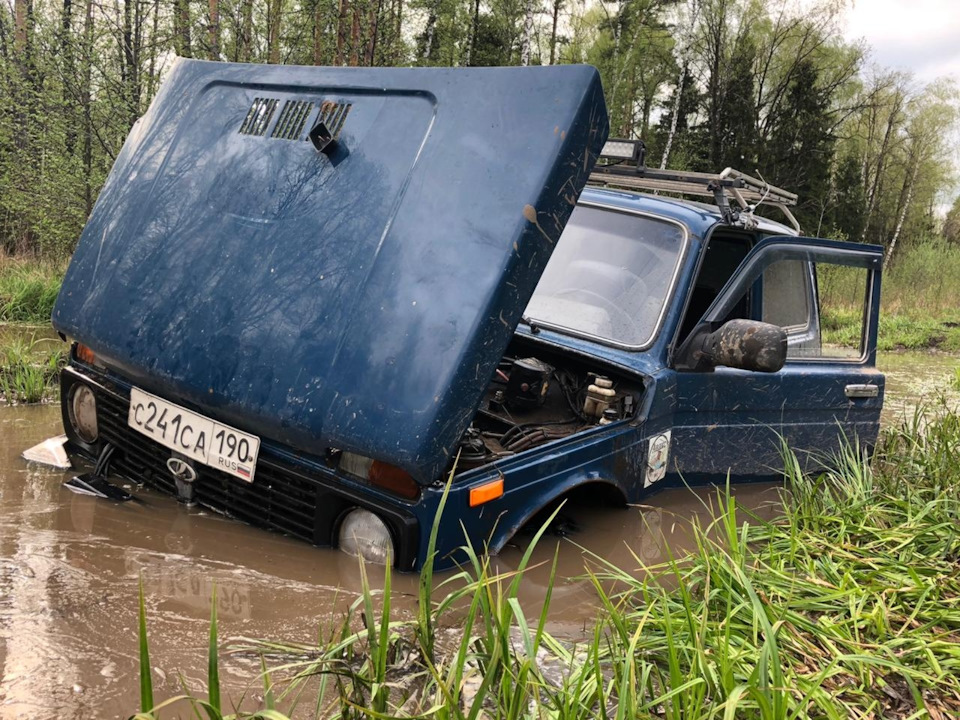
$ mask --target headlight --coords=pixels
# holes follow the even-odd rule
[[[68,411],[69,419],[73,429],[81,440],[86,443],[91,444],[97,441],[99,435],[98,431],[97,418],[96,398],[92,390],[84,384],[76,384],[70,391],[68,402]]]
[[[361,509],[354,509],[348,513],[341,523],[338,544],[341,550],[353,556],[359,556],[368,562],[379,564],[386,564],[391,561],[394,556],[394,548],[390,533],[384,522],[376,515],[369,511]]]

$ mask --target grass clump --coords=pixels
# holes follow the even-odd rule
[[[882,351],[936,349],[948,352],[960,352],[960,312],[938,316],[930,316],[907,314],[891,314],[882,309],[879,321],[877,348]],[[822,308],[821,324],[822,339],[825,344],[857,348],[861,344],[862,308],[850,306],[846,307],[831,306]]]
[[[784,517],[776,522],[758,522],[738,511],[729,495],[711,533],[699,532],[699,551],[664,568],[677,590],[634,579],[620,569],[607,567],[604,574],[627,586],[613,607],[622,619],[611,626],[620,629],[614,657],[628,649],[627,639],[640,634],[636,647],[655,680],[648,691],[664,686],[675,691],[666,718],[734,717],[763,718],[960,717],[960,463],[960,421],[950,412],[940,417],[921,419],[888,434],[872,464],[851,449],[835,460],[835,469],[817,476],[804,476],[789,452]]]
[[[11,338],[4,338],[0,348],[0,393],[8,404],[23,403],[37,403],[54,396],[57,391],[56,380],[62,367],[66,364],[67,357],[57,341],[47,338],[29,340],[21,336],[15,336]]]
[[[697,552],[656,566],[617,567],[594,556],[584,571],[597,596],[597,620],[577,642],[556,638],[548,630],[550,591],[532,619],[520,606],[517,592],[530,558],[530,547],[514,573],[496,576],[485,558],[466,545],[464,569],[435,588],[428,568],[421,594],[422,617],[408,620],[391,616],[389,568],[380,598],[370,590],[361,564],[364,589],[340,627],[315,645],[244,639],[233,641],[232,651],[268,655],[280,664],[262,675],[270,701],[254,717],[284,718],[276,708],[317,718],[435,717],[440,718],[664,718],[673,720],[960,717],[960,415],[947,411],[919,414],[884,435],[872,461],[850,448],[832,462],[830,471],[804,475],[795,457],[786,451],[784,515],[775,521],[762,521],[738,508],[728,489],[719,491],[720,509],[711,525],[696,528]]]
[[[48,323],[52,313],[52,309],[60,289],[63,273],[62,267],[23,260],[16,260],[0,257],[0,321],[7,322]]]
[[[931,237],[914,245],[904,248],[884,270],[883,289],[883,301],[886,311],[895,314],[906,314],[914,316],[940,316],[956,312],[960,305],[960,249],[940,237]]]
[[[884,351],[897,350],[937,349],[949,352],[960,352],[960,250],[941,239],[934,238],[903,249],[883,271],[881,306],[878,335],[878,349]],[[825,344],[859,347],[864,293],[864,275],[849,268],[824,264],[817,267],[821,307],[821,331]]]

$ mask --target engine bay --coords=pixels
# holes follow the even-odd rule
[[[637,413],[644,387],[639,381],[626,381],[598,363],[587,363],[516,338],[501,360],[489,385],[482,403],[460,442],[458,472],[473,469],[595,427],[633,418]]]

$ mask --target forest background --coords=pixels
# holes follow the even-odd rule
[[[886,249],[885,309],[891,314],[940,323],[917,342],[960,350],[960,268],[960,200],[954,201],[960,92],[950,77],[921,82],[908,72],[881,67],[871,61],[871,47],[843,35],[845,0],[6,0],[0,3],[0,252],[9,271],[0,271],[0,319],[4,319],[4,276],[23,272],[23,265],[9,258],[29,258],[31,265],[63,267],[130,128],[147,107],[176,56],[225,61],[364,66],[460,66],[589,63],[600,69],[611,115],[611,135],[646,140],[649,164],[679,169],[717,171],[730,165],[800,194],[797,216],[808,235],[882,244]],[[888,334],[889,346],[904,345]]]

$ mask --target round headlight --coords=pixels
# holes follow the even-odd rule
[[[393,543],[389,530],[383,521],[376,515],[368,510],[356,509],[350,512],[341,523],[339,535],[339,548],[350,555],[359,556],[368,562],[379,564],[387,564],[394,555]]]
[[[69,420],[79,439],[88,444],[94,443],[98,438],[97,412],[95,395],[90,388],[82,384],[77,384],[71,389],[68,404]]]

